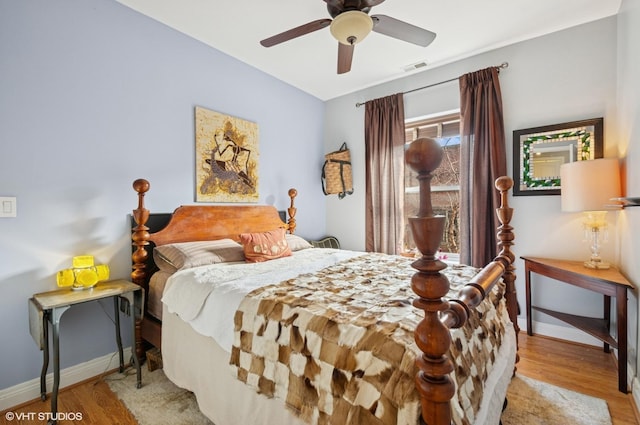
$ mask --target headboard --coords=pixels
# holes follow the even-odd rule
[[[178,207],[172,214],[157,214],[151,215],[144,205],[144,196],[150,188],[149,182],[143,178],[133,182],[133,188],[138,194],[138,208],[133,211],[133,228],[132,237],[134,249],[132,256],[133,270],[131,274],[133,282],[148,290],[148,282],[155,269],[151,254],[153,246],[158,246],[170,243],[213,240],[227,238],[238,241],[240,233],[251,233],[264,232],[278,228],[284,228],[290,233],[294,233],[296,225],[295,216],[297,210],[294,205],[297,189],[289,189],[288,193],[291,203],[288,209],[289,221],[285,222],[276,208],[268,205],[185,205]],[[203,227],[201,223],[210,224]],[[147,224],[155,226],[150,228]]]

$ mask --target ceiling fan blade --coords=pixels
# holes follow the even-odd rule
[[[307,34],[324,28],[330,25],[333,20],[326,18],[313,21],[291,29],[260,41],[260,44],[265,47],[271,47],[281,43]]]
[[[369,8],[380,4],[386,0],[358,0],[356,1],[352,1],[348,2],[350,8],[354,8],[358,10],[365,8]],[[324,0],[328,5],[337,8],[344,9],[345,5],[345,0]]]
[[[344,0],[324,0],[328,5],[333,7],[342,9],[344,6]]]
[[[361,0],[360,3],[360,7],[373,7],[378,5],[384,2],[386,0]]]
[[[379,33],[398,39],[411,43],[425,47],[432,43],[436,36],[436,34],[430,31],[385,15],[373,15],[371,17],[373,21],[373,31]]]
[[[354,45],[346,45],[339,42],[338,45],[338,53],[337,74],[343,74],[349,72],[351,69],[352,60],[354,51]]]

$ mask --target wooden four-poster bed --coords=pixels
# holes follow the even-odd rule
[[[442,156],[441,148],[430,139],[417,139],[406,152],[406,163],[419,173],[421,200],[418,214],[409,221],[421,258],[413,259],[391,255],[317,248],[293,234],[296,226],[295,190],[290,190],[289,220],[285,224],[275,207],[260,205],[233,205],[181,206],[172,214],[156,217],[145,208],[144,198],[151,185],[143,178],[133,183],[139,205],[133,212],[133,281],[146,289],[147,307],[136,336],[136,350],[142,356],[145,343],[161,348],[165,373],[175,384],[195,392],[201,411],[218,425],[245,424],[416,424],[423,420],[427,425],[498,423],[517,355],[517,313],[512,246],[514,238],[507,195],[513,183],[509,177],[499,178],[495,184],[501,195],[501,205],[496,212],[502,225],[497,229],[499,256],[480,270],[466,266],[448,265],[436,258],[445,218],[433,214],[429,181]],[[280,243],[275,260],[246,262],[267,235]],[[162,230],[149,229],[158,224]]]

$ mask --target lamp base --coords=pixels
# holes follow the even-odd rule
[[[584,266],[587,268],[594,269],[609,269],[610,267],[610,263],[605,262],[601,261],[596,261],[590,260],[584,262]]]

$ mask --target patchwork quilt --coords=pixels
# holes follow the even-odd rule
[[[420,354],[414,340],[413,331],[422,317],[422,311],[411,306],[415,296],[410,287],[410,279],[416,271],[410,265],[412,260],[404,257],[367,253],[316,272],[307,274],[253,291],[244,299],[235,315],[235,334],[230,363],[236,377],[266,396],[281,398],[296,415],[311,424],[417,425],[419,416],[420,404],[414,381],[417,371],[415,360]],[[463,425],[473,423],[481,402],[484,382],[492,369],[508,320],[503,285],[499,284],[487,297],[463,328],[452,331],[453,344],[449,354],[456,366],[452,376],[457,387],[457,394],[452,401],[454,422]],[[444,270],[451,283],[450,296],[455,297],[458,291],[478,270],[470,267],[453,265]]]

